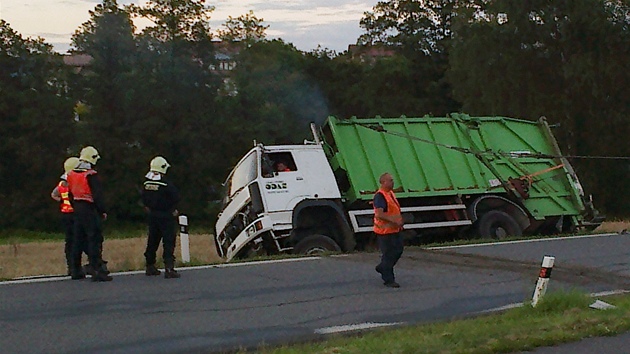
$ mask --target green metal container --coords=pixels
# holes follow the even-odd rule
[[[359,200],[370,200],[379,186],[378,179],[383,172],[390,172],[394,177],[398,198],[464,195],[510,194],[519,200],[535,219],[543,219],[547,216],[580,215],[585,209],[580,193],[579,183],[566,159],[562,158],[557,144],[545,120],[541,118],[538,122],[501,117],[472,117],[462,114],[452,114],[446,117],[350,119],[344,121],[330,116],[322,128],[326,149],[330,163],[337,177],[347,181],[340,184],[344,198],[349,205]]]

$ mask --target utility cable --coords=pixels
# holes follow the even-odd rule
[[[390,131],[379,125],[359,123],[351,120],[343,120],[375,131],[395,136],[426,143],[454,150],[463,153],[477,155],[483,154],[494,155],[498,154],[506,157],[515,158],[527,158],[550,159],[562,158],[573,159],[595,159],[618,160],[625,160],[630,161],[630,157],[626,156],[599,156],[577,155],[557,155],[538,153],[515,153],[487,151],[476,152],[470,149],[437,142],[413,136],[408,134]]]

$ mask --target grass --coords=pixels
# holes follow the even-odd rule
[[[37,242],[22,242],[8,243],[0,245],[0,279],[12,279],[25,276],[66,274],[66,268],[63,241],[38,240]],[[127,234],[123,237],[113,237],[106,233],[103,248],[103,258],[108,261],[108,269],[113,272],[143,269],[145,262],[143,254],[146,246],[146,231],[142,230],[132,234]],[[223,262],[217,254],[211,234],[190,234],[190,243],[191,261],[188,265],[197,265]],[[176,258],[181,258],[180,238],[178,237],[175,253]],[[162,251],[160,246],[157,255],[160,260]],[[182,265],[181,260],[178,260],[178,266]],[[87,258],[83,256],[84,264]]]
[[[0,230],[0,245],[34,242],[61,241],[65,240],[65,234],[61,232],[51,232],[35,231],[20,229],[6,229],[4,230]],[[111,228],[105,223],[104,234],[107,239],[125,239],[138,237],[138,235],[145,235],[147,231],[146,229],[146,225],[140,224],[135,226],[129,225],[123,227]],[[211,229],[200,227],[188,229],[191,234],[212,234]]]
[[[9,229],[5,230],[0,230],[0,245],[13,244],[19,243],[34,242],[38,242],[56,240],[64,240],[64,235],[61,233],[55,233],[34,231],[24,230],[14,230]]]
[[[394,329],[383,329],[348,336],[334,335],[321,342],[258,348],[258,352],[270,354],[335,353],[504,353],[529,350],[542,346],[550,346],[594,336],[610,336],[630,330],[630,296],[618,296],[605,300],[618,308],[602,311],[587,308],[594,300],[579,292],[549,293],[537,308],[525,306],[502,313],[455,321],[411,326]]]
[[[613,220],[607,221],[602,223],[594,232],[601,233],[620,232],[625,230],[630,231],[630,221],[626,220]]]

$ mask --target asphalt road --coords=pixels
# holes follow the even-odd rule
[[[109,283],[63,280],[24,283],[0,283],[0,352],[5,353],[139,353],[213,352],[255,347],[263,343],[271,345],[316,338],[326,334],[373,327],[428,322],[467,316],[521,302],[531,297],[542,258],[545,254],[556,256],[556,264],[550,285],[550,291],[562,288],[578,288],[592,293],[630,287],[629,266],[630,236],[619,235],[474,247],[465,247],[434,250],[407,249],[396,270],[401,289],[385,288],[374,270],[378,254],[357,254],[286,261],[220,266],[183,270],[181,279],[166,279],[135,274],[119,274]]]

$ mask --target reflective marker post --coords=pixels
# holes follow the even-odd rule
[[[555,261],[555,257],[549,256],[544,256],[536,287],[533,295],[532,302],[532,307],[536,307],[538,303],[542,298],[545,295],[550,277],[551,272]]]
[[[181,251],[182,261],[185,263],[189,263],[190,261],[189,238],[188,229],[188,220],[187,216],[182,214],[178,218],[180,229],[180,235]]]

